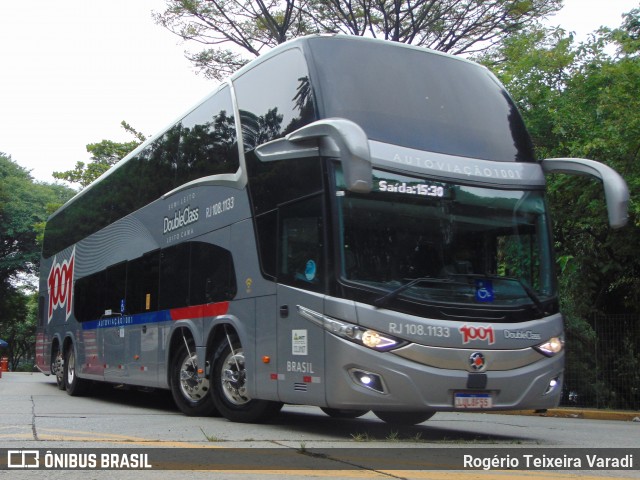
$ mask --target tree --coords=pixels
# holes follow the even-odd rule
[[[33,358],[37,304],[37,295],[29,291],[34,288],[23,279],[37,275],[40,248],[38,233],[51,211],[71,197],[75,192],[67,187],[37,182],[31,177],[28,171],[13,161],[10,156],[0,153],[0,337],[9,343],[8,354],[12,370],[26,358]]]
[[[146,140],[146,136],[137,131],[126,122],[122,120],[121,125],[125,130],[134,136],[134,140],[127,142],[121,143],[105,140],[87,145],[87,150],[92,156],[89,164],[79,161],[75,165],[74,169],[62,172],[53,172],[52,177],[72,183],[77,183],[83,188],[91,183],[139,145]]]
[[[0,337],[8,343],[8,348],[1,354],[8,357],[10,369],[15,372],[22,362],[34,359],[36,325],[37,321],[37,293],[29,292],[24,289],[12,289],[0,297],[0,311],[2,315],[0,323]],[[33,362],[26,366],[29,371],[33,368]]]
[[[31,275],[37,271],[40,249],[37,239],[38,231],[36,225],[45,221],[48,213],[47,205],[60,205],[72,196],[73,191],[63,186],[35,182],[27,170],[17,164],[7,155],[0,153],[0,295],[7,290],[16,279],[18,274]]]
[[[479,52],[501,43],[504,38],[537,24],[539,20],[561,9],[562,0],[417,0],[411,1],[389,0],[270,0],[167,0],[165,12],[153,14],[155,21],[183,39],[214,47],[186,55],[207,78],[221,80],[248,62],[243,53],[253,57],[292,38],[315,33],[338,33],[379,38],[421,46],[455,54]]]

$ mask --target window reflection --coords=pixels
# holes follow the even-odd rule
[[[258,65],[234,81],[241,120],[244,148],[247,152],[264,143],[284,136],[316,119],[312,88],[307,70],[305,58],[299,50],[293,49],[284,52]]]
[[[239,167],[235,121],[229,88],[224,88],[202,104],[136,155],[112,170],[103,178],[83,192],[82,196],[61,211],[47,223],[43,251],[43,256],[47,258],[151,202],[182,184],[207,176],[225,173],[235,173]]]
[[[74,314],[79,322],[96,320],[105,316],[118,315],[130,315],[229,300],[235,297],[237,290],[234,267],[231,253],[227,250],[215,245],[202,242],[188,242],[152,252],[133,260],[120,263],[107,269],[79,279],[75,284],[75,299]]]

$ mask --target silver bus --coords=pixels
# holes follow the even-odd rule
[[[629,190],[619,175],[599,162],[574,159],[537,160],[522,118],[506,91],[487,69],[464,59],[401,44],[346,36],[310,36],[281,45],[238,71],[200,104],[138,148],[57,211],[47,223],[42,252],[37,365],[71,395],[79,395],[96,382],[170,390],[179,409],[187,415],[221,415],[232,421],[256,422],[275,415],[284,403],[314,405],[333,417],[354,418],[372,410],[382,421],[416,425],[439,411],[477,411],[550,408],[559,404],[563,379],[564,357],[563,319],[559,307],[549,215],[545,199],[545,172],[588,174],[603,181],[611,226],[625,225]]]

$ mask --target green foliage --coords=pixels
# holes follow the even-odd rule
[[[63,186],[40,183],[33,180],[28,171],[14,162],[10,157],[0,153],[0,286],[5,285],[15,281],[17,274],[30,275],[36,272],[39,258],[40,248],[38,241],[38,228],[46,219],[53,205],[60,205],[72,196],[73,191]],[[0,320],[3,312],[0,311]]]
[[[24,290],[6,286],[0,294],[0,338],[8,343],[9,347],[0,351],[0,356],[8,356],[10,369],[15,372],[21,362],[28,361],[33,362],[34,356],[36,326],[37,322],[37,293],[28,293]],[[33,363],[27,363],[27,370],[32,370]]]
[[[52,177],[72,183],[77,183],[83,188],[87,186],[132,151],[146,139],[144,135],[134,129],[123,120],[120,125],[136,138],[132,141],[121,143],[108,140],[103,140],[97,143],[88,144],[86,148],[88,152],[92,155],[90,163],[86,164],[80,161],[77,162],[74,169],[62,172],[53,172]]]
[[[0,153],[0,338],[9,343],[9,348],[0,352],[2,356],[8,355],[12,370],[15,370],[22,361],[33,358],[37,309],[37,294],[29,293],[30,286],[20,288],[16,286],[30,276],[37,274],[40,246],[38,235],[51,211],[69,199],[75,192],[67,187],[37,182],[31,177],[28,171],[17,164],[7,155]]]

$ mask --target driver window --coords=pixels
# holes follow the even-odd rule
[[[280,207],[279,212],[279,236],[278,281],[283,283],[302,288],[318,291],[324,291],[324,244],[321,195]]]

